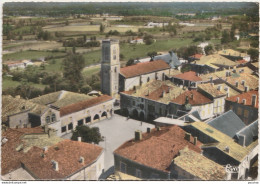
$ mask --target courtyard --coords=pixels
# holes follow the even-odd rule
[[[150,128],[154,128],[155,126],[151,124],[132,119],[128,119],[125,117],[121,116],[117,114],[115,114],[109,119],[105,119],[103,120],[90,125],[90,127],[98,127],[100,130],[101,135],[104,137],[104,141],[99,143],[99,145],[105,149],[105,155],[104,172],[101,176],[100,179],[104,179],[108,176],[114,172],[114,162],[113,151],[116,149],[125,142],[133,138],[134,138],[134,134],[136,130],[141,130],[142,132],[146,132],[148,127]],[[63,136],[62,138],[66,139],[70,139],[72,134],[72,133]]]

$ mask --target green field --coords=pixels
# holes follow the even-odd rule
[[[100,70],[100,65],[97,66],[96,66],[85,68],[83,69],[82,74],[84,78],[87,77],[92,76],[90,75],[97,74]]]
[[[20,52],[19,52],[8,54],[3,55],[3,61],[14,60],[32,59],[38,59],[43,57],[52,56],[61,56],[66,55],[66,53],[56,52],[39,51],[22,51]]]
[[[150,45],[140,44],[141,45],[122,44],[120,46],[120,53],[124,55],[125,57],[125,61],[129,60],[131,58],[136,59],[137,57],[141,58],[143,57],[147,57],[147,53],[153,51],[168,51],[173,49],[177,49],[183,46],[188,46],[192,44],[192,39],[182,39],[176,38],[178,39],[164,40],[159,40],[154,43]]]
[[[91,25],[77,26],[73,26],[67,25],[69,26],[65,26],[49,27],[43,27],[43,29],[51,32],[94,32],[99,31],[99,25]]]
[[[4,90],[10,87],[16,87],[21,84],[21,82],[15,81],[11,80],[13,79],[7,78],[3,78],[2,83],[2,89]],[[47,85],[33,83],[29,82],[31,83],[28,83],[36,88],[42,89],[43,90],[46,86]]]

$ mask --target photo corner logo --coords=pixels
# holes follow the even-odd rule
[[[226,172],[229,173],[238,173],[239,171],[239,170],[238,166],[232,166],[229,164],[227,164],[225,168]]]

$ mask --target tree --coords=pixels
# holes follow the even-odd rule
[[[148,51],[147,56],[151,57],[151,60],[149,61],[153,61],[154,57],[158,54],[157,53],[156,51],[151,51],[153,52],[149,52]]]
[[[91,86],[90,86],[87,84],[86,84],[82,86],[80,90],[81,94],[82,93],[88,94],[92,89]]]
[[[86,42],[87,38],[87,36],[85,34],[83,37],[84,42]]]
[[[73,54],[76,54],[76,47],[74,45],[72,49]]]
[[[143,39],[144,39],[145,44],[148,45],[152,44],[154,42],[153,37],[152,35],[147,35],[149,34],[145,35]]]
[[[92,128],[88,126],[83,125],[81,126],[77,126],[75,130],[72,135],[71,140],[77,140],[79,136],[80,138],[81,136],[81,141],[84,142],[92,143],[93,141],[96,145],[97,144],[101,141],[103,141],[103,140],[98,127],[94,127]]]
[[[230,42],[230,35],[227,30],[224,30],[222,33],[221,43],[224,44]]]
[[[208,55],[213,54],[214,50],[213,46],[211,45],[209,45],[204,48],[206,55]]]
[[[121,52],[120,55],[120,60],[123,60],[125,57]]]
[[[100,27],[100,32],[103,33],[105,29],[105,27],[101,22]]]
[[[63,65],[62,65],[64,69],[63,74],[64,78],[68,80],[70,85],[73,90],[74,91],[78,91],[80,87],[80,83],[78,83],[82,80],[82,76],[81,72],[85,65],[85,61],[83,56],[78,54],[74,54],[67,56],[63,61]]]
[[[250,48],[247,52],[250,56],[252,61],[257,61],[259,57],[259,53],[257,49],[254,49]]]
[[[128,66],[134,65],[134,59],[131,58],[127,61],[126,66]]]

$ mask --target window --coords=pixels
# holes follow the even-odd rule
[[[242,108],[240,107],[238,107],[237,112],[238,115],[242,115]]]
[[[56,115],[54,114],[52,114],[51,119],[52,122],[55,122],[56,120]]]
[[[141,170],[137,169],[136,170],[136,176],[137,178],[141,178],[142,176]]]
[[[229,107],[229,110],[232,110],[233,108],[233,106],[231,104]]]
[[[122,173],[126,173],[126,164],[122,162],[120,162],[120,170]]]
[[[46,116],[46,123],[50,123],[50,116]]]
[[[244,110],[244,117],[247,118],[249,117],[249,111],[248,110]]]
[[[85,119],[86,123],[92,122],[91,121],[91,117],[90,116]]]
[[[63,126],[61,129],[62,134],[64,132],[66,132],[66,126]]]
[[[150,80],[149,76],[147,79],[147,82],[151,81]]]
[[[70,123],[68,126],[68,130],[74,129],[73,128],[73,123]]]
[[[82,126],[83,124],[83,119],[82,119],[78,121],[78,126]]]

